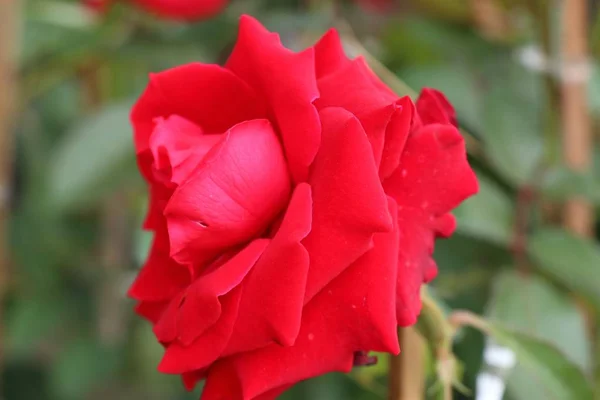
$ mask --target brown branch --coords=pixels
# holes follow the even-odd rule
[[[510,249],[519,272],[525,275],[529,272],[529,265],[526,254],[528,235],[529,221],[530,211],[532,203],[535,198],[535,194],[532,188],[528,186],[524,186],[518,190],[515,210],[515,218],[512,241]]]
[[[9,258],[7,240],[9,209],[9,197],[11,184],[13,153],[13,115],[15,111],[16,97],[16,87],[17,55],[19,39],[20,9],[21,5],[19,0],[10,0],[8,1],[0,1],[0,319],[2,319],[2,308],[9,277]],[[2,333],[0,330],[0,374],[3,362],[3,344]]]
[[[583,174],[589,172],[593,161],[593,141],[592,124],[587,97],[589,78],[589,38],[588,0],[564,0],[562,14],[561,51],[562,55],[561,88],[562,95],[563,153],[564,162],[570,169]],[[575,234],[584,237],[593,235],[594,213],[593,206],[585,199],[581,197],[573,197],[566,202],[563,215],[565,227]],[[600,343],[597,314],[584,306],[582,310],[586,319],[589,331],[594,339],[594,354],[600,354]],[[600,394],[600,367],[595,364],[596,395]]]
[[[563,142],[563,155],[566,165],[577,172],[586,173],[591,166],[592,160],[593,137],[587,99],[587,91],[588,81],[585,70],[578,74],[574,72],[578,66],[585,66],[588,62],[588,5],[586,0],[564,0],[562,32],[562,59],[563,63],[562,100]],[[565,226],[574,233],[583,236],[588,236],[592,233],[593,215],[593,208],[584,198],[574,198],[569,200],[565,206],[564,215]]]
[[[420,400],[424,398],[425,390],[425,355],[426,347],[423,339],[413,326],[409,328],[399,328],[399,335],[401,351],[399,356],[390,356],[389,381],[389,400]]]

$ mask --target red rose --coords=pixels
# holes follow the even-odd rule
[[[272,399],[298,381],[333,371],[347,371],[369,351],[399,352],[396,326],[413,324],[420,310],[419,288],[437,274],[432,256],[434,237],[451,235],[456,223],[448,212],[477,190],[477,181],[467,162],[463,140],[456,127],[453,109],[441,93],[426,89],[415,106],[408,97],[398,98],[373,74],[362,58],[351,61],[344,54],[336,31],[330,31],[314,47],[297,54],[283,47],[277,34],[266,31],[255,19],[242,17],[237,44],[225,67],[195,63],[154,75],[132,114],[139,166],[150,187],[150,208],[144,227],[156,232],[149,258],[129,292],[138,302],[137,311],[154,323],[154,332],[166,351],[158,370],[181,375],[187,388],[206,377],[203,399]]]
[[[160,17],[169,19],[189,21],[209,18],[217,14],[225,8],[229,0],[129,0],[144,9],[155,14]],[[84,0],[85,4],[95,11],[103,13],[107,11],[109,4],[115,0]]]
[[[225,8],[229,0],[131,0],[141,7],[161,17],[179,20],[196,20],[210,18],[217,14]]]

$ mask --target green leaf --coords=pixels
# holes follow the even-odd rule
[[[438,241],[435,246],[434,257],[438,265],[439,275],[432,284],[435,289],[435,293],[452,307],[456,309],[463,308],[478,312],[483,311],[483,305],[486,304],[489,293],[487,288],[488,284],[495,276],[495,269],[502,267],[511,261],[512,257],[509,252],[488,242],[470,237],[457,233],[450,238]]]
[[[523,71],[520,75],[516,69],[515,74],[519,76],[519,80],[512,75],[498,79],[496,84],[485,98],[484,121],[484,137],[486,152],[492,164],[505,179],[516,186],[531,182],[543,156],[543,143],[540,134],[541,129],[540,122],[536,117],[538,113],[537,103],[532,103],[527,93],[522,95],[518,94],[515,87],[527,84],[521,81],[531,75]]]
[[[83,3],[69,3],[61,1],[48,1],[35,3],[30,12],[30,18],[56,25],[78,30],[89,29],[94,25],[97,20],[93,12],[87,9]]]
[[[10,308],[7,317],[6,348],[9,356],[18,358],[32,356],[39,348],[39,346],[43,340],[49,340],[56,333],[57,327],[60,327],[67,307],[64,300],[56,296],[46,296],[43,298],[37,296],[32,298],[18,298],[14,306]]]
[[[494,285],[493,295],[488,308],[487,314],[492,320],[501,321],[503,325],[530,334],[534,337],[545,340],[556,347],[571,362],[584,371],[590,372],[591,366],[591,345],[586,333],[585,320],[575,302],[568,296],[558,290],[543,279],[534,275],[530,276],[523,276],[511,271],[507,271],[496,278]],[[536,385],[531,384],[535,379],[535,375],[522,365],[518,365],[508,379],[508,390],[513,400],[548,400],[547,394]]]
[[[466,200],[461,206],[456,209],[454,213],[457,218],[458,226],[457,231],[465,235],[485,240],[500,246],[507,246],[511,241],[514,219],[514,207],[508,195],[495,183],[483,175],[478,173],[480,188],[478,195]]]
[[[107,349],[90,340],[81,339],[71,343],[62,351],[50,371],[50,383],[54,393],[58,398],[66,400],[79,400],[85,398],[92,390],[100,388],[116,369],[118,362],[122,356],[114,349]]]
[[[134,370],[137,382],[143,387],[160,398],[168,398],[170,393],[181,390],[181,381],[176,376],[160,374],[157,371],[157,367],[161,360],[164,354],[164,347],[157,341],[155,336],[152,331],[152,327],[144,322],[140,322],[132,331],[132,339],[130,348],[132,352]]]
[[[592,73],[589,84],[588,95],[589,104],[592,111],[596,115],[600,114],[600,69],[597,63],[593,65]],[[596,26],[600,27],[600,24]]]
[[[582,196],[594,203],[600,203],[600,181],[592,174],[582,174],[571,170],[565,167],[557,167],[547,171],[543,179],[540,184],[540,188],[543,194],[548,198],[555,200],[562,201],[574,196]]]
[[[468,128],[477,132],[481,131],[482,127],[481,115],[482,113],[482,103],[481,99],[482,95],[478,89],[472,72],[467,67],[461,66],[445,65],[433,65],[405,68],[401,70],[398,74],[409,86],[418,91],[425,87],[431,87],[442,91],[451,102],[455,108],[460,120],[464,122]]]
[[[577,237],[561,229],[547,228],[533,233],[529,239],[528,248],[528,253],[539,269],[549,275],[557,281],[571,290],[588,298],[594,305],[600,309],[600,275],[597,270],[600,265],[600,246],[589,240]]]
[[[69,132],[55,150],[51,159],[48,182],[49,202],[52,207],[62,210],[96,200],[103,194],[119,185],[127,173],[134,171],[135,160],[132,135],[129,124],[130,102],[126,102],[109,106],[79,123],[73,130]]]
[[[516,354],[519,365],[534,378],[528,383],[534,390],[538,391],[542,399],[551,400],[593,400],[593,394],[590,384],[579,368],[569,360],[554,346],[546,342],[523,333],[509,330],[492,324],[488,324],[489,332],[497,342],[512,349]]]

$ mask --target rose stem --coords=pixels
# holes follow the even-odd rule
[[[423,339],[419,334],[414,327],[399,328],[399,336],[401,351],[400,356],[390,356],[389,381],[389,400],[420,400],[424,398],[425,388],[425,344]]]
[[[571,169],[582,174],[589,173],[593,158],[593,139],[591,121],[587,99],[587,95],[589,76],[588,33],[588,0],[563,0],[561,42],[562,62],[561,73],[563,145],[563,156],[565,164]],[[563,215],[565,228],[580,237],[587,237],[593,235],[594,210],[591,204],[583,198],[575,196],[566,202]],[[596,355],[600,355],[598,328],[596,315],[588,310],[586,317],[594,342],[594,351]],[[600,376],[599,366],[595,365],[596,395],[600,394]]]
[[[19,36],[21,18],[20,14],[21,2],[17,0],[0,1],[0,319],[2,319],[2,306],[7,289],[9,278],[9,252],[7,243],[9,208],[9,197],[11,182],[13,155],[13,120],[16,109],[16,99],[17,55],[19,48]],[[0,375],[2,371],[4,351],[2,330],[0,327]]]

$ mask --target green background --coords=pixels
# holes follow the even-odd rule
[[[162,21],[125,4],[116,4],[104,18],[97,18],[76,1],[32,0],[24,2],[18,79],[19,95],[16,117],[10,233],[11,275],[4,307],[4,365],[1,390],[5,400],[198,399],[200,390],[186,394],[178,377],[159,375],[155,369],[163,353],[148,324],[134,315],[125,291],[144,260],[151,235],[140,229],[146,206],[146,189],[136,169],[128,111],[147,83],[148,73],[193,61],[223,62],[235,40],[238,15],[248,12],[282,35],[284,43],[295,50],[307,47],[329,27],[344,19],[355,32],[346,39],[350,53],[367,51],[392,73],[386,81],[402,94],[408,94],[401,81],[416,90],[427,85],[444,91],[456,107],[461,125],[469,132],[470,159],[481,181],[481,193],[456,210],[460,227],[451,239],[438,242],[435,254],[441,273],[428,290],[445,313],[464,308],[487,318],[493,339],[514,348],[520,363],[506,378],[510,400],[586,400],[596,385],[600,337],[594,323],[600,309],[600,246],[597,239],[580,239],[560,228],[560,205],[571,195],[588,199],[596,209],[600,202],[600,152],[594,147],[594,167],[586,175],[569,171],[560,160],[560,93],[555,78],[526,68],[518,58],[524,48],[543,47],[558,57],[561,11],[542,0],[488,1],[496,7],[477,15],[469,0],[398,1],[390,12],[375,13],[346,2],[335,12],[327,1],[237,0],[217,18],[192,24]],[[337,399],[360,400],[386,398],[387,358],[381,355],[378,366],[357,369],[350,375],[333,374],[299,384],[282,399]],[[485,343],[481,332],[469,328],[454,335],[453,350],[460,364],[456,378],[467,388],[474,389]],[[600,112],[600,75],[594,62],[588,93],[595,133]],[[436,343],[432,341],[427,366],[427,399],[441,399],[436,371]],[[596,2],[590,2],[592,60],[600,47],[595,21]],[[521,252],[513,247],[517,222],[525,238]],[[521,195],[535,193],[529,202]],[[456,398],[470,398],[456,390]]]

